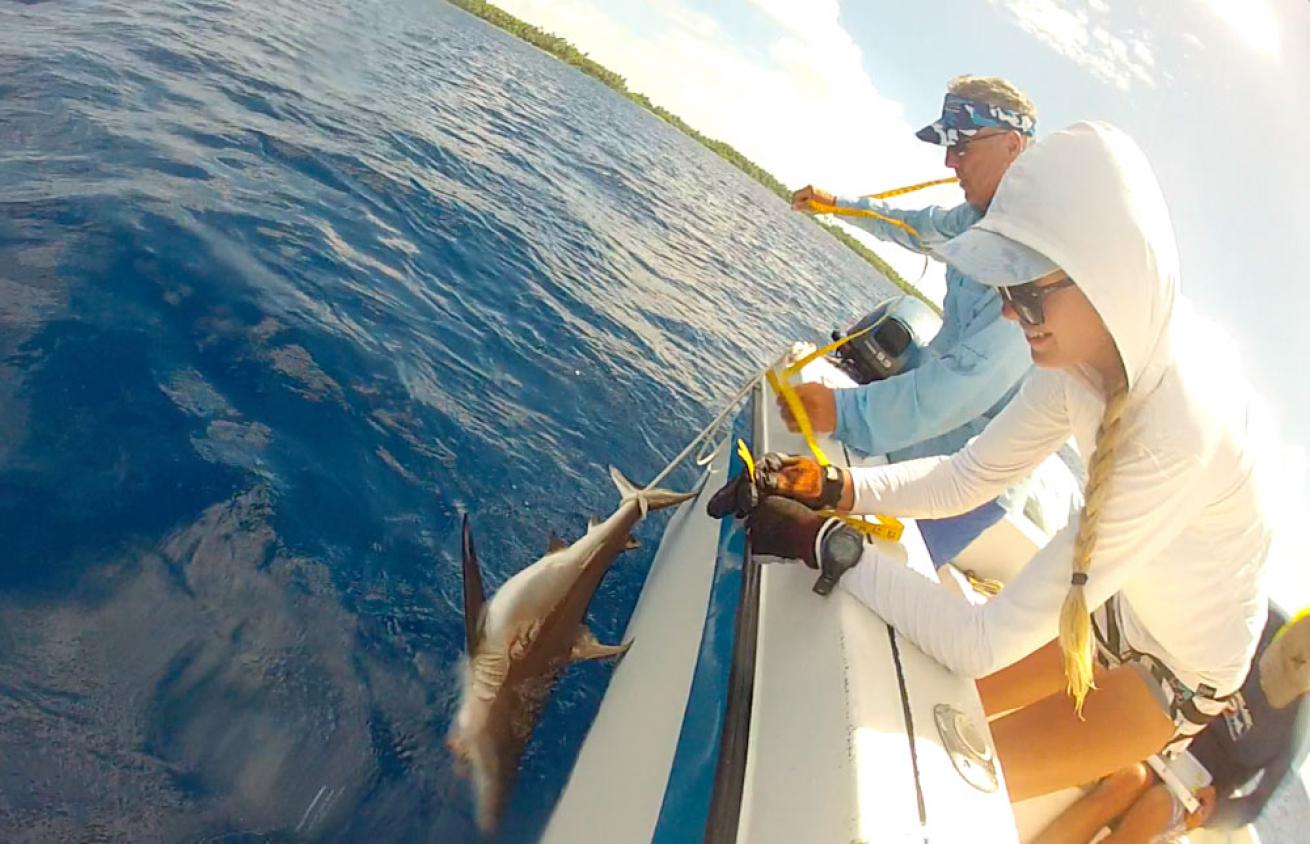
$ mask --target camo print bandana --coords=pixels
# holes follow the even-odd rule
[[[955,145],[973,136],[981,129],[992,127],[1017,131],[1031,138],[1035,133],[1035,121],[1032,117],[998,106],[948,93],[945,97],[941,118],[916,132],[916,137],[924,141],[944,146]]]

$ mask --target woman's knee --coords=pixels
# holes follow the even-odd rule
[[[1145,763],[1140,762],[1121,769],[1111,774],[1102,780],[1097,788],[1109,794],[1128,803],[1132,802],[1155,783],[1155,777]]]

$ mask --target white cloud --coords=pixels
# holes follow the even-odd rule
[[[1001,5],[1014,16],[1019,26],[1055,51],[1082,67],[1096,77],[1127,91],[1135,81],[1150,87],[1156,87],[1154,50],[1148,36],[1128,31],[1122,35],[1115,34],[1110,26],[1111,9],[1107,3],[1091,0],[1085,10],[1069,10],[1054,0],[990,0],[995,5]]]
[[[1307,479],[1310,475],[1310,460],[1304,447],[1288,444],[1280,437],[1276,466],[1278,473],[1273,482],[1273,496],[1278,500],[1274,524],[1275,532],[1270,553],[1268,577],[1269,592],[1286,610],[1295,611],[1310,605],[1310,552],[1300,530],[1310,519],[1310,494],[1307,490]]]
[[[1080,66],[1097,78],[1126,91],[1136,83],[1156,88],[1157,49],[1151,31],[1114,26],[1111,6],[1103,0],[1086,0],[1086,8],[1075,9],[1057,0],[991,0],[992,4],[1002,7],[1014,17],[1016,24],[1053,50]],[[1280,57],[1282,36],[1279,20],[1266,0],[1195,0],[1209,9],[1229,31],[1250,48],[1275,58]],[[1161,31],[1161,37],[1177,37],[1191,47],[1204,47],[1202,40],[1190,32],[1178,33]]]
[[[1278,18],[1265,0],[1201,0],[1229,30],[1250,48],[1274,58],[1281,57],[1281,30]]]
[[[948,175],[939,149],[915,140],[913,132],[937,113],[939,102],[913,103],[914,119],[908,119],[904,104],[881,94],[863,67],[863,52],[840,23],[837,0],[817,0],[803,5],[785,0],[751,0],[752,4],[775,24],[779,34],[762,49],[750,49],[725,34],[714,19],[690,9],[682,0],[655,0],[661,24],[639,30],[620,19],[623,10],[596,0],[502,0],[499,4],[510,13],[565,38],[600,63],[625,77],[631,90],[643,93],[702,133],[727,142],[791,187],[812,183],[843,195],[859,195]],[[888,244],[877,244],[877,251],[909,280],[920,277],[922,259]],[[961,202],[959,190],[943,188],[906,198],[914,204]],[[929,295],[944,293],[941,268],[935,264],[921,286]]]

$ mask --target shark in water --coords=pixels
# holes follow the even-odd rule
[[[584,624],[585,612],[600,583],[620,553],[633,546],[629,532],[648,511],[674,506],[696,495],[658,489],[639,491],[613,466],[609,471],[621,495],[621,504],[605,521],[591,523],[585,536],[567,546],[552,532],[546,555],[512,576],[487,603],[467,515],[463,524],[463,568],[464,610],[468,656],[462,680],[462,696],[447,742],[462,770],[472,778],[479,828],[486,834],[494,831],[517,772],[520,757],[556,676],[573,661],[619,656],[632,644],[602,645]]]

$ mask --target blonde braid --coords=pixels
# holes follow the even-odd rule
[[[1121,435],[1123,417],[1128,395],[1126,387],[1120,387],[1110,397],[1106,404],[1097,434],[1095,450],[1089,466],[1085,500],[1073,553],[1071,586],[1062,607],[1059,623],[1059,642],[1063,653],[1068,693],[1074,698],[1076,711],[1081,719],[1084,700],[1093,683],[1091,624],[1085,596],[1085,586],[1097,539],[1097,531],[1101,510],[1109,495],[1109,481]]]

